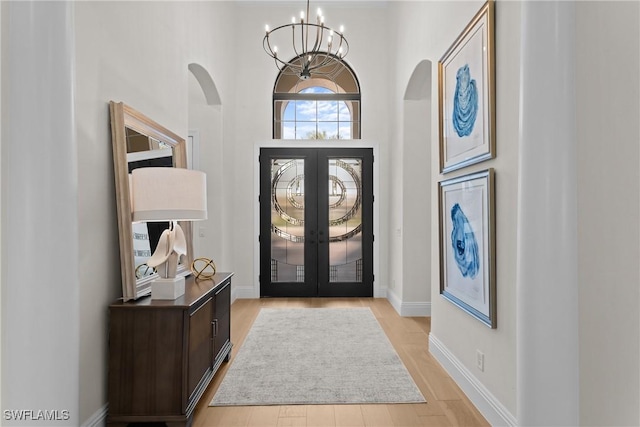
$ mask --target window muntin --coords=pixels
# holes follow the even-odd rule
[[[302,80],[285,72],[281,72],[276,81],[273,97],[273,138],[278,139],[360,139],[360,98],[359,85],[354,73],[345,62],[341,61],[337,70],[331,77],[321,76],[315,76],[306,80]]]
[[[302,100],[284,101],[281,105],[284,109],[283,118],[281,122],[283,139],[351,139],[352,126],[351,113],[346,101],[306,99]],[[312,87],[302,90],[300,94],[334,94],[331,90],[321,87]]]

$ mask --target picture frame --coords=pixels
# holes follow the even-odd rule
[[[495,202],[494,191],[495,173],[493,168],[439,182],[440,272],[440,295],[491,328],[496,328],[496,286],[495,273],[496,269],[495,232]]]
[[[442,174],[490,159],[495,158],[495,69],[494,46],[494,0],[488,0],[482,7],[438,62],[440,171]]]

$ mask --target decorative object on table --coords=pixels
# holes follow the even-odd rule
[[[494,32],[494,0],[488,0],[438,62],[439,82],[440,158],[440,172],[445,173],[495,157],[495,85]]]
[[[262,308],[223,379],[211,402],[211,406],[320,404],[425,403],[425,399],[369,307],[358,308]]]
[[[203,279],[208,279],[214,276],[216,272],[216,268],[215,264],[211,259],[203,257],[194,259],[194,260],[191,264],[190,268],[195,277],[196,280]]]
[[[132,196],[132,221],[161,222],[169,222],[169,228],[163,231],[154,252],[146,264],[150,267],[155,268],[160,277],[151,282],[152,299],[174,299],[184,294],[184,275],[176,277],[177,267],[181,256],[187,254],[187,242],[182,228],[177,221],[190,221],[207,219],[206,189],[206,177],[203,172],[179,168],[159,167],[134,169],[131,174]]]
[[[324,17],[320,9],[317,10],[316,23],[311,23],[310,2],[307,0],[306,7],[306,14],[301,10],[299,19],[292,17],[291,22],[271,29],[266,24],[265,29],[266,34],[263,39],[263,47],[266,53],[273,58],[277,66],[283,73],[297,76],[303,80],[310,79],[312,75],[329,76],[337,69],[340,62],[348,53],[349,45],[343,33],[344,29],[342,25],[338,31],[325,26]],[[285,50],[279,50],[279,46]]]
[[[135,272],[136,278],[140,278],[149,276],[153,274],[157,273],[155,269],[145,263],[137,266]]]
[[[494,169],[483,171],[439,182],[440,265],[440,294],[447,299],[492,328],[496,328],[495,237]]]

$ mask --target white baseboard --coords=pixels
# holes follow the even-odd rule
[[[102,427],[106,426],[106,420],[108,412],[108,404],[106,404],[100,408],[88,419],[80,427]]]
[[[387,298],[400,316],[407,317],[426,317],[431,316],[431,302],[402,302],[395,292],[390,289],[388,289],[386,293]]]
[[[517,420],[497,398],[480,382],[440,340],[432,334],[429,334],[429,351],[458,385],[480,412],[492,426],[517,426]]]
[[[374,298],[387,298],[388,291],[389,290],[385,287],[376,288],[375,283],[374,285]]]
[[[246,286],[242,287],[232,287],[231,303],[237,299],[253,299],[261,297],[258,290],[252,286]]]
[[[406,317],[431,317],[431,302],[403,302],[401,305],[401,310],[400,315]]]
[[[394,308],[399,315],[401,312],[401,301],[400,299],[394,291],[390,289],[387,290],[387,294],[386,296],[390,303]]]

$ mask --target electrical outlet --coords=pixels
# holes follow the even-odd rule
[[[484,355],[480,350],[476,350],[476,363],[477,367],[480,371],[484,371]]]
[[[199,227],[199,237],[204,238],[206,234],[206,231],[204,227]]]

